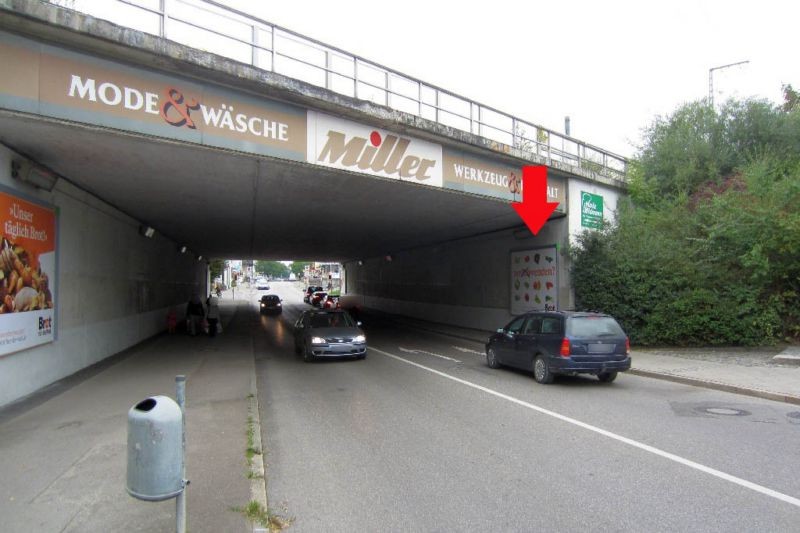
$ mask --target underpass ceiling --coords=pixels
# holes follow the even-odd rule
[[[506,202],[309,165],[192,145],[0,111],[0,142],[27,156],[173,240],[208,258],[303,259],[338,261],[372,257],[522,225],[518,217]]]

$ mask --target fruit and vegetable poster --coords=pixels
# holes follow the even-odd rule
[[[557,246],[550,246],[529,250],[511,252],[511,299],[510,312],[515,315],[534,310],[556,310],[558,298],[557,267]]]
[[[55,323],[54,286],[56,263],[56,214],[54,209],[33,203],[6,192],[0,191],[0,220],[2,224],[2,242],[0,246],[0,356],[54,340]]]

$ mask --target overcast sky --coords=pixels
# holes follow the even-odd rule
[[[572,136],[626,156],[633,156],[640,141],[640,131],[658,115],[670,114],[681,103],[707,97],[709,68],[749,59],[750,64],[714,72],[715,101],[719,102],[730,96],[756,96],[780,103],[783,82],[800,88],[800,62],[797,58],[800,2],[767,0],[745,2],[740,0],[610,1],[584,0],[457,2],[406,0],[399,2],[368,2],[348,0],[306,0],[301,2],[238,0],[224,0],[228,4],[266,20],[545,127],[563,132],[565,115],[570,115]]]

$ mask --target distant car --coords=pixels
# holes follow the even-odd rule
[[[260,300],[260,311],[263,315],[265,313],[269,313],[280,314],[282,311],[282,301],[277,295],[271,294],[269,295],[263,295]]]
[[[327,292],[321,291],[317,291],[311,295],[309,302],[312,306],[320,307],[323,299],[327,296]]]
[[[535,381],[545,384],[551,383],[556,375],[595,374],[601,382],[613,382],[620,372],[629,370],[631,365],[629,338],[613,317],[605,314],[582,312],[531,312],[515,318],[507,325],[491,336],[486,345],[487,364],[491,368],[507,365],[533,372]]]
[[[256,284],[257,290],[269,290],[270,288],[268,281],[264,279],[259,279]]]
[[[328,294],[321,301],[319,307],[323,309],[335,309],[340,308],[339,303],[339,297],[334,295]]]
[[[356,322],[346,311],[336,310],[306,310],[300,317],[295,324],[294,336],[296,353],[302,353],[304,360],[310,362],[317,358],[336,357],[351,357],[362,359],[366,357],[367,344],[365,334],[360,328],[360,322]]]
[[[312,294],[318,291],[323,291],[324,289],[323,287],[319,286],[310,286],[306,288],[304,295],[303,301],[306,303],[310,303],[310,298]]]

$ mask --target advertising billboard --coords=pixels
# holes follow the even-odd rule
[[[603,224],[603,196],[581,191],[581,226],[585,228],[601,229]]]
[[[435,187],[442,187],[442,147],[437,144],[313,111],[308,111],[307,139],[307,159],[309,163],[422,184]]]
[[[90,124],[199,144],[298,161],[306,160],[306,109],[273,100],[254,96],[192,79],[166,75],[43,44],[0,31],[0,62],[4,69],[0,82],[0,107]]]
[[[511,293],[510,312],[515,315],[534,310],[543,310],[552,311],[557,310],[558,294],[557,247],[553,245],[534,249],[511,252]]]
[[[446,188],[503,199],[515,202],[522,201],[522,167],[504,164],[494,160],[447,147],[443,151],[443,181]],[[564,178],[547,174],[547,201],[559,203],[557,211],[567,213],[566,191]]]
[[[0,247],[0,356],[54,340],[55,327],[56,237],[56,213],[54,208],[31,202],[8,192],[0,191],[0,221],[2,225],[2,243]]]

